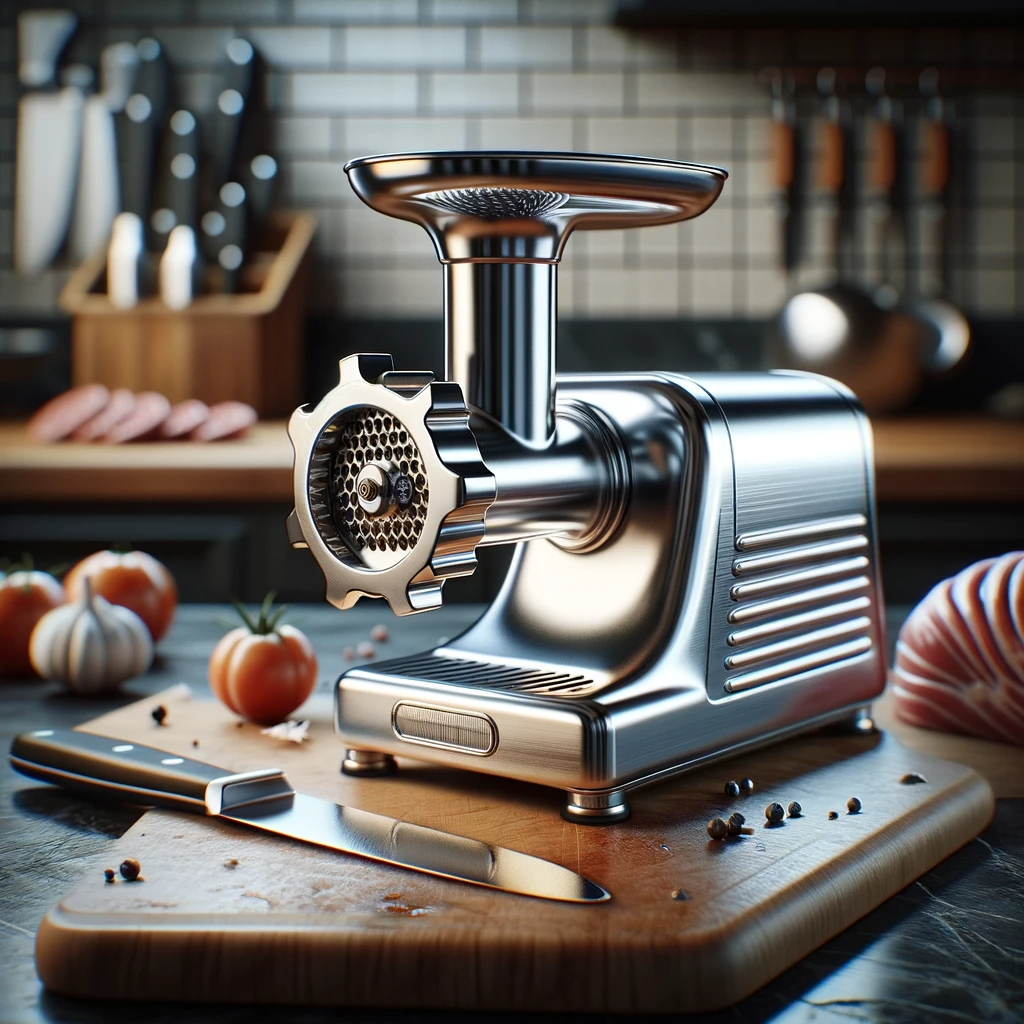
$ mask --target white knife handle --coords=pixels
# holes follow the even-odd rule
[[[18,735],[13,741],[10,753],[11,766],[27,776],[77,791],[89,796],[144,806],[156,806],[207,814],[206,794],[209,783],[232,776],[231,771],[136,743],[70,730],[39,730]]]

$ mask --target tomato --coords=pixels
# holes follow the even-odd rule
[[[164,565],[151,556],[141,551],[124,552],[101,551],[88,556],[73,567],[65,578],[65,588],[69,600],[79,600],[83,594],[82,581],[86,575],[92,578],[93,592],[113,604],[128,608],[139,616],[147,626],[154,641],[159,641],[167,632],[173,620],[177,602],[177,591],[173,577]]]
[[[279,723],[304,702],[313,690],[317,676],[317,660],[310,641],[301,631],[290,625],[282,625],[267,633],[253,632],[250,627],[239,627],[226,634],[217,644],[209,661],[208,676],[213,694],[238,715],[258,724],[271,725]]]
[[[67,601],[64,590],[54,577],[41,571],[15,571],[0,580],[0,675],[31,677],[37,675],[29,658],[29,642],[34,627],[44,614]]]

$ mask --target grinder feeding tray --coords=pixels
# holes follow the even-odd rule
[[[351,774],[387,774],[397,754],[565,789],[564,817],[583,823],[609,823],[629,817],[628,790],[827,722],[859,721],[862,708],[882,691],[885,677],[882,598],[877,565],[870,428],[852,393],[832,380],[800,372],[683,375],[661,372],[558,376],[555,372],[556,266],[571,230],[667,224],[701,214],[717,199],[727,175],[715,167],[623,156],[497,152],[392,155],[355,160],[345,167],[354,190],[373,209],[424,225],[444,266],[445,381],[425,372],[394,371],[390,355],[355,355],[341,361],[341,382],[314,408],[297,409],[288,427],[295,450],[295,510],[287,521],[291,543],[309,549],[325,573],[328,601],[345,609],[364,595],[385,597],[398,615],[438,608],[445,579],[474,572],[477,545],[517,544],[511,567],[497,599],[466,633],[424,654],[351,669],[336,684],[336,731],[348,750],[342,768]]]

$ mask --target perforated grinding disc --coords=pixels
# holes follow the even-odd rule
[[[383,568],[395,564],[416,545],[424,529],[429,491],[419,449],[400,422],[379,408],[360,407],[347,410],[337,417],[322,437],[330,448],[329,500],[331,520],[339,538],[372,568]],[[409,477],[413,484],[412,500],[406,508],[395,506],[387,515],[374,515],[365,511],[358,501],[356,486],[358,474],[367,464],[375,464],[392,473],[396,472]]]

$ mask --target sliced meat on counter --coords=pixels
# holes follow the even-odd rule
[[[188,399],[173,406],[170,412],[158,430],[158,438],[164,440],[172,440],[182,438],[205,423],[209,417],[210,411],[206,404],[196,399]]]
[[[55,442],[68,437],[103,410],[111,399],[107,388],[97,383],[75,388],[58,395],[40,408],[27,423],[27,431],[36,440],[44,442]]]
[[[117,444],[149,439],[156,435],[161,425],[166,419],[171,411],[171,404],[165,396],[156,392],[143,392],[135,395],[134,408],[129,416],[111,429],[104,438],[105,442]]]
[[[257,420],[257,413],[251,406],[235,401],[226,401],[212,405],[209,409],[209,416],[205,423],[193,430],[189,435],[190,440],[203,442],[238,438],[244,435]]]
[[[956,576],[937,585],[909,616],[898,637],[894,670],[894,693],[897,715],[910,724],[1024,745],[1024,552],[1011,552],[997,559],[989,559],[967,567]]]
[[[129,389],[117,388],[111,392],[109,402],[105,408],[75,431],[72,436],[73,440],[81,442],[90,442],[103,439],[106,434],[118,424],[130,416],[135,406],[135,396]]]

